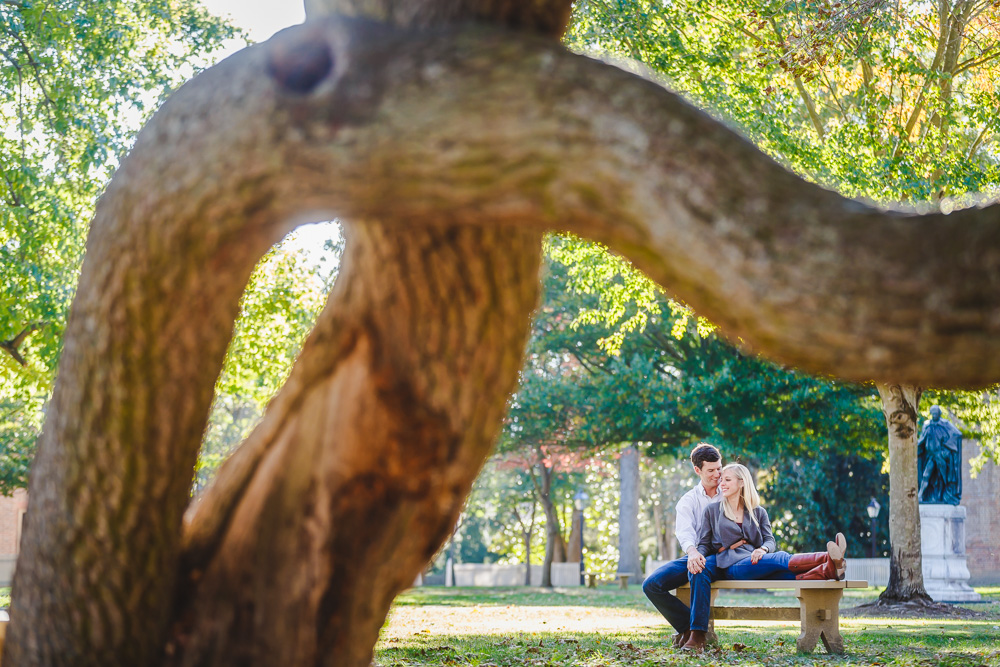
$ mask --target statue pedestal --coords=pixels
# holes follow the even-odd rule
[[[934,601],[945,602],[968,602],[981,600],[981,596],[969,586],[970,573],[967,564],[965,545],[965,531],[966,507],[943,504],[919,504],[924,585],[927,592]]]

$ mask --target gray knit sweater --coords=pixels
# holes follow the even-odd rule
[[[758,522],[756,524],[745,510],[743,524],[738,524],[725,516],[722,506],[723,501],[711,504],[706,508],[699,535],[698,551],[705,556],[717,554],[717,567],[726,568],[750,556],[755,548],[766,546],[769,553],[775,552],[776,547],[767,512],[761,505],[753,510]],[[731,550],[729,546],[744,539],[746,544]],[[718,551],[724,547],[723,552]]]

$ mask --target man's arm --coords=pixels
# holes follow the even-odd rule
[[[676,512],[675,523],[675,534],[682,551],[688,556],[688,571],[697,574],[704,568],[705,559],[699,552],[697,548],[698,534],[695,528],[696,520],[695,514],[696,510],[696,501],[685,493],[677,503],[675,507]]]
[[[696,550],[698,538],[698,533],[695,527],[697,520],[695,515],[696,509],[696,502],[686,493],[677,503],[675,507],[676,514],[675,519],[675,535],[681,548],[682,552],[690,556],[692,550]]]

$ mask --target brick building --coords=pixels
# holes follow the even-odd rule
[[[12,496],[0,497],[0,586],[9,586],[14,564],[19,550],[21,534],[25,514],[27,510],[27,492],[23,489],[17,489]]]
[[[971,476],[968,464],[963,463],[963,489],[961,504],[967,509],[966,532],[966,551],[971,578],[970,582],[972,586],[1000,584],[1000,469],[995,463],[987,462],[975,480]],[[978,442],[966,439],[963,443],[963,458],[965,462],[979,454],[980,450]]]

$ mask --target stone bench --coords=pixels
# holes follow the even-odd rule
[[[586,584],[587,588],[596,588],[597,583],[604,579],[618,580],[620,589],[627,590],[629,578],[635,575],[629,572],[618,572],[609,574],[596,572],[585,572]]]
[[[796,645],[798,650],[805,653],[811,653],[820,638],[828,653],[842,654],[844,650],[842,637],[839,628],[839,605],[845,588],[868,588],[868,582],[855,580],[841,581],[755,580],[729,580],[713,582],[711,596],[712,608],[707,636],[710,642],[717,642],[714,630],[714,620],[745,620],[800,621],[800,633]],[[799,603],[799,608],[789,607],[724,607],[714,605],[719,591],[723,589],[763,589],[767,590],[788,589],[795,590]],[[677,597],[686,604],[690,605],[690,587],[686,585],[676,590]]]

